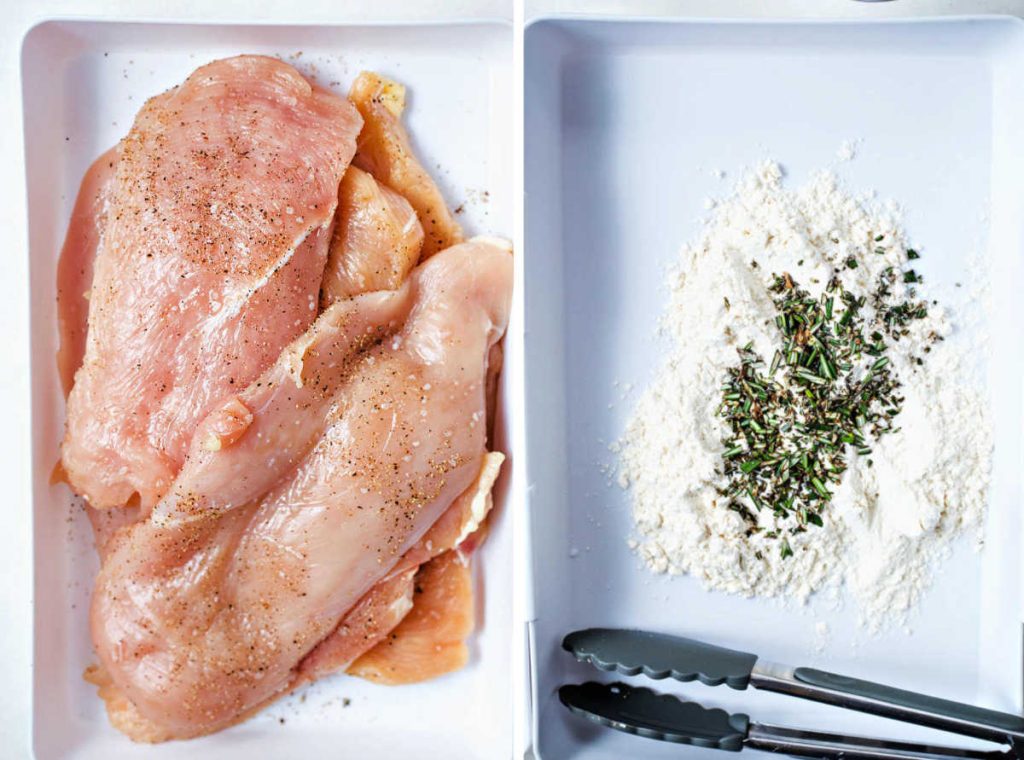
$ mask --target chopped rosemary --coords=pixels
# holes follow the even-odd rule
[[[801,289],[788,273],[774,277],[769,289],[775,306],[778,343],[769,367],[750,342],[738,350],[739,363],[727,371],[718,412],[727,425],[722,464],[724,503],[749,523],[748,533],[762,532],[756,513],[768,508],[781,518],[794,521],[787,531],[793,535],[824,524],[823,514],[852,457],[871,455],[869,442],[893,431],[904,400],[887,351],[889,343],[907,334],[909,321],[927,317],[927,307],[910,289],[910,300],[892,303],[891,287],[898,274],[891,266],[882,271],[867,311],[868,298],[847,291],[834,275],[818,299]],[[785,559],[794,552],[783,535],[780,552]],[[905,283],[921,281],[911,269],[902,275]],[[858,261],[850,256],[843,265],[856,269]],[[778,538],[780,533],[771,530],[764,536]],[[908,259],[918,255],[910,249]]]

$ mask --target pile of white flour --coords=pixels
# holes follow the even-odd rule
[[[709,588],[751,596],[806,598],[825,587],[847,585],[858,604],[861,620],[870,630],[901,621],[927,588],[936,563],[949,553],[951,539],[968,529],[980,537],[988,489],[992,447],[988,402],[977,375],[979,344],[951,340],[930,344],[929,334],[951,335],[951,322],[924,285],[915,284],[919,298],[929,298],[928,317],[908,324],[912,333],[886,350],[906,398],[897,421],[899,429],[873,442],[872,466],[851,451],[848,470],[823,514],[824,525],[788,538],[795,555],[783,558],[777,540],[766,535],[777,523],[770,509],[757,513],[765,531],[747,536],[748,523],[720,502],[722,442],[728,431],[717,413],[728,368],[737,365],[737,347],[752,341],[759,355],[771,357],[778,339],[772,297],[767,289],[773,273],[786,273],[817,298],[834,272],[851,293],[869,295],[884,267],[909,268],[906,243],[895,208],[844,193],[830,173],[820,173],[799,190],[784,189],[779,165],[768,161],[742,179],[733,196],[716,205],[700,237],[683,248],[680,261],[670,274],[671,301],[661,326],[675,344],[664,366],[639,400],[622,439],[612,447],[619,455],[619,483],[630,491],[637,534],[632,544],[653,571],[695,575]],[[893,287],[897,297],[906,286],[899,276]]]

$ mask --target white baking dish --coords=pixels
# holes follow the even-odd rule
[[[88,526],[66,487],[48,484],[63,426],[63,402],[56,373],[55,263],[79,182],[89,162],[124,135],[145,98],[182,81],[193,68],[214,58],[245,52],[276,54],[342,92],[364,66],[390,75],[409,86],[409,128],[422,157],[454,206],[464,205],[462,220],[470,233],[512,233],[511,26],[501,21],[427,25],[285,26],[49,21],[29,31],[23,44],[22,67],[30,224],[31,328],[32,332],[35,604],[34,747],[37,758],[148,758],[435,757],[489,759],[511,753],[511,531],[507,475],[499,485],[495,526],[479,556],[479,630],[471,642],[471,662],[463,671],[426,684],[390,689],[343,676],[328,679],[237,727],[208,738],[153,747],[133,745],[109,726],[100,701],[80,676],[93,657],[85,622],[95,564]],[[499,419],[499,444],[507,451],[513,442]],[[518,371],[513,358],[505,368],[506,387]],[[505,390],[501,417],[509,419],[511,394]]]
[[[525,552],[531,579],[526,611],[532,714],[525,729],[537,755],[546,759],[715,756],[712,751],[664,744],[592,727],[565,712],[554,693],[559,683],[608,677],[573,662],[558,646],[566,631],[592,625],[635,627],[677,633],[760,654],[773,660],[821,667],[1008,711],[1022,710],[1022,580],[1021,576],[1022,334],[1019,300],[1024,242],[1024,25],[1017,18],[872,23],[673,22],[546,19],[530,25],[525,38],[525,359],[528,501]],[[993,304],[991,381],[996,447],[986,550],[981,556],[961,541],[913,620],[913,632],[894,631],[874,640],[856,631],[854,610],[794,612],[769,603],[704,592],[694,578],[660,578],[642,569],[625,542],[632,527],[627,498],[601,467],[614,461],[606,446],[620,435],[632,404],[615,382],[646,384],[665,348],[651,335],[667,297],[661,269],[698,230],[705,196],[726,194],[740,168],[767,156],[780,159],[796,184],[815,168],[834,164],[849,185],[903,201],[910,235],[926,252],[927,277],[948,293],[963,275],[969,252],[988,249]],[[776,696],[662,682],[656,687],[779,724],[950,741],[950,737]],[[825,651],[815,652],[816,621],[827,620],[833,634]],[[839,165],[836,151],[845,140],[859,140],[856,160]]]

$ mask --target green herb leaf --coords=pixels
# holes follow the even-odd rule
[[[795,525],[790,531],[802,532],[806,525],[823,526],[824,511],[848,466],[847,456],[869,456],[868,434],[875,439],[893,431],[903,400],[886,349],[905,334],[909,323],[928,314],[924,301],[893,301],[891,286],[899,274],[894,267],[886,267],[877,278],[875,291],[865,297],[846,291],[838,277],[832,278],[819,298],[812,297],[787,274],[773,277],[769,290],[776,310],[777,344],[768,371],[750,341],[736,352],[740,361],[727,371],[718,412],[730,432],[723,442],[721,492],[733,499],[727,506],[749,522],[748,532],[775,539],[777,532],[764,532],[754,513],[767,507],[781,519],[794,516]],[[856,268],[857,262],[851,256],[846,265]],[[750,508],[737,499],[747,497]],[[872,309],[861,312],[870,302]]]

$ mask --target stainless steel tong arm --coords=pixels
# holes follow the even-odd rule
[[[798,668],[758,659],[751,672],[750,685],[758,689],[780,693],[906,722],[995,742],[1024,743],[1024,718],[849,677],[809,668]]]

